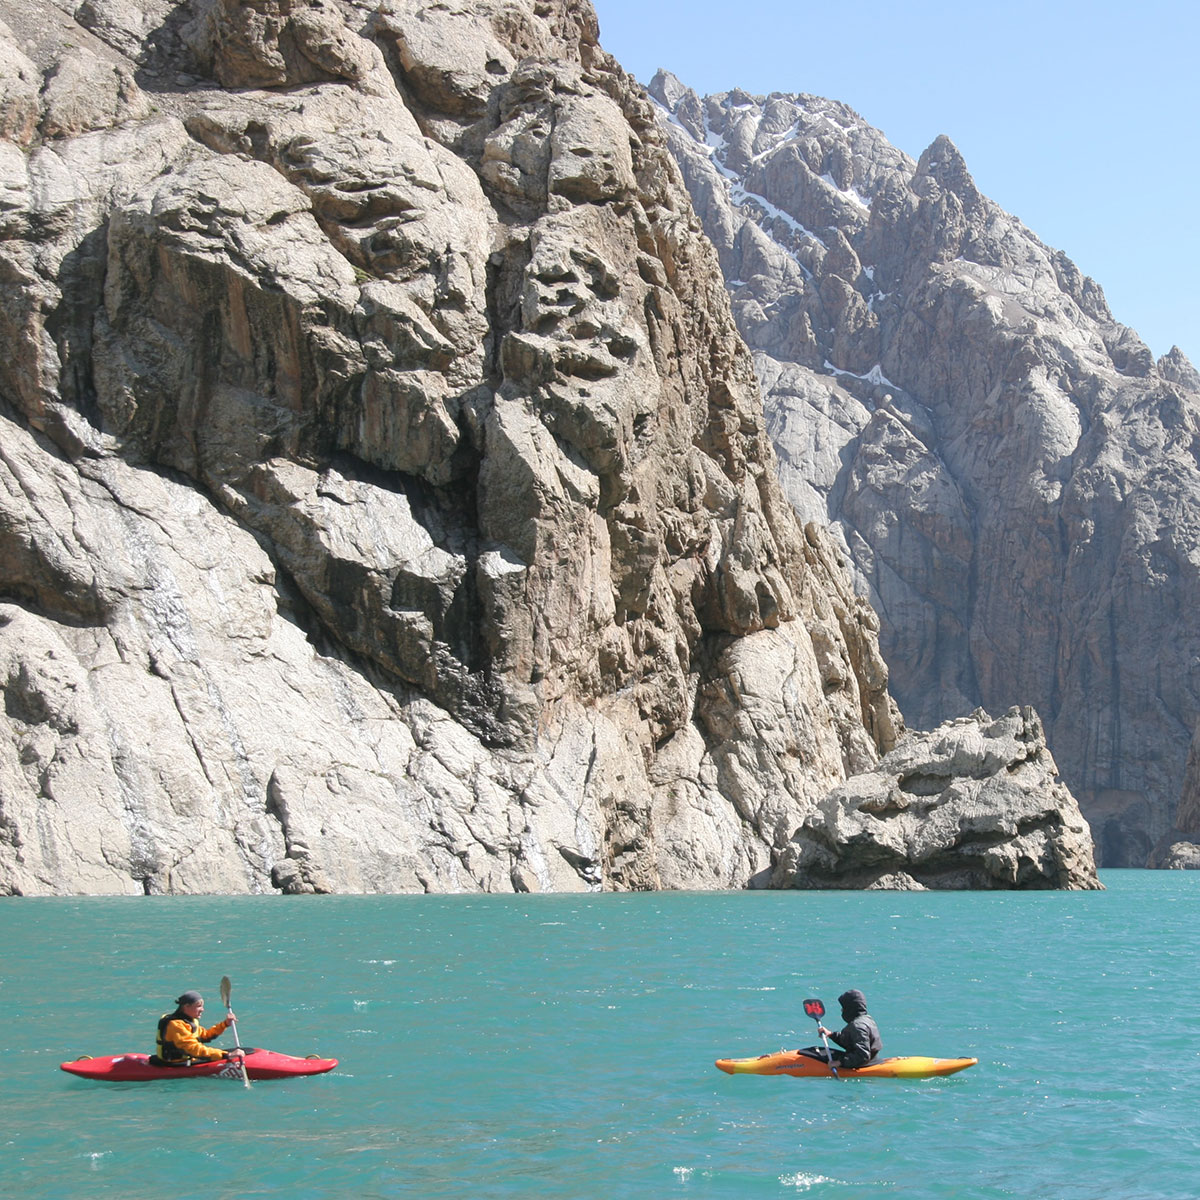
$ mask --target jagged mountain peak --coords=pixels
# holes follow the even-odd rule
[[[685,84],[669,71],[660,67],[653,76],[648,86],[648,91],[662,104],[673,111],[681,101],[688,97],[698,97],[696,92]]]
[[[704,113],[705,129],[698,139],[728,149],[732,140],[736,152],[743,148],[754,161],[761,161],[785,143],[807,143],[805,161],[815,169],[818,164],[813,155],[824,156],[835,143],[853,140],[857,145],[873,141],[893,155],[899,153],[853,109],[842,102],[804,93],[774,92],[764,96],[737,89],[702,97],[669,72],[660,68],[647,89],[660,106],[677,118],[698,108]]]
[[[939,134],[919,158],[912,182],[913,189],[918,195],[929,197],[931,193],[930,183],[936,184],[938,188],[956,195],[966,207],[977,207],[982,203],[982,198],[967,167],[965,160],[952,140],[946,134]]]
[[[1177,346],[1172,346],[1170,350],[1157,361],[1157,368],[1162,377],[1195,393],[1200,393],[1200,374],[1183,351]]]

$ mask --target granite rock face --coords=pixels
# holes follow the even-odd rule
[[[1031,703],[1041,715],[1061,770],[1092,826],[1103,864],[1139,866],[1174,826],[1188,744],[1200,706],[1200,376],[1177,349],[1156,362],[1134,332],[1113,319],[1098,285],[979,192],[954,144],[940,136],[915,163],[843,104],[806,95],[751,96],[739,91],[701,98],[664,72],[650,86],[693,201],[719,253],[739,328],[753,349],[785,490],[804,520],[833,522],[858,584],[880,615],[880,639],[895,694],[910,724],[926,728],[978,706],[994,711]]]
[[[995,720],[982,710],[926,733],[911,733],[873,768],[841,784],[797,829],[775,868],[774,884],[781,887],[858,887],[903,890],[989,888],[1095,889],[1100,886],[1095,873],[1090,832],[1073,797],[1060,780],[1039,719],[1031,708],[1013,708]]]
[[[878,647],[876,614],[854,591],[840,551],[817,525],[800,525],[780,486],[751,357],[735,328],[714,253],[693,214],[649,100],[600,48],[591,6],[571,0],[161,2],[0,0],[0,334],[0,893],[492,890],[763,886],[791,832],[836,783],[874,764],[904,730]]]

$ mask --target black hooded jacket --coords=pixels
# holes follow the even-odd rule
[[[867,1065],[879,1056],[882,1048],[881,1036],[875,1022],[868,1013],[865,997],[861,991],[851,990],[839,996],[842,1017],[847,1023],[841,1031],[830,1034],[831,1039],[844,1049],[840,1065],[847,1070]]]

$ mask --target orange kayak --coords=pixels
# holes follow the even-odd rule
[[[949,1075],[976,1065],[979,1059],[970,1057],[944,1058],[921,1056],[882,1058],[865,1067],[854,1069],[838,1069],[838,1078],[924,1078]],[[799,1077],[832,1077],[829,1063],[798,1051],[784,1050],[751,1058],[716,1060],[716,1067],[729,1074],[788,1075]]]

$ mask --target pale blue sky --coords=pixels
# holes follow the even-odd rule
[[[1137,330],[1157,357],[1177,343],[1200,368],[1200,236],[1197,232],[1197,190],[1200,160],[1200,7],[1195,1],[1013,0],[989,4],[966,0],[856,0],[815,4],[802,0],[593,0],[600,21],[602,45],[645,84],[662,65],[703,95],[740,87],[752,93],[806,92],[844,101],[914,159],[941,132],[955,141],[982,192],[1019,217],[1043,242],[1062,250],[1103,287],[1114,317]]]

